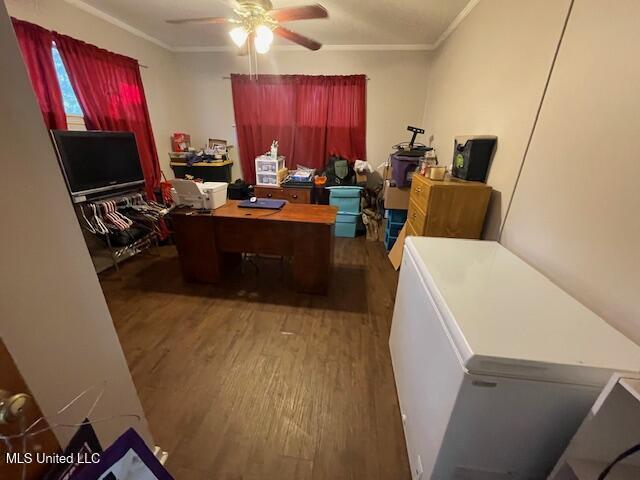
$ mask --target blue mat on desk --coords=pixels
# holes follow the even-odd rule
[[[252,202],[249,200],[243,200],[237,205],[241,208],[247,208],[266,209],[279,210],[285,205],[286,201],[277,199],[257,199],[256,202]]]

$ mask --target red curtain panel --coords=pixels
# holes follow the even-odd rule
[[[110,52],[67,36],[54,32],[54,39],[68,73],[70,81],[84,114],[84,119],[88,130],[132,131],[136,138],[147,193],[150,199],[154,199],[154,189],[159,188],[161,173],[142,81],[137,60]]]
[[[244,75],[232,75],[232,93],[239,153],[244,179],[249,183],[255,183],[255,157],[267,151],[275,138],[279,141],[279,152],[289,160],[293,155],[295,104],[295,90],[292,83],[283,81],[274,76],[261,76],[258,80],[254,80]]]
[[[20,48],[32,85],[40,106],[46,126],[50,129],[67,129],[67,125],[62,96],[56,74],[51,50],[53,43],[52,32],[31,23],[12,18],[13,25]]]
[[[262,75],[252,78],[246,75],[233,74],[232,79],[232,90],[240,159],[245,180],[250,183],[255,182],[255,157],[267,151],[274,139],[279,140],[279,153],[286,156],[287,166],[293,169],[299,164],[323,170],[329,155],[337,155],[351,160],[366,159],[366,79],[365,75],[339,76],[273,75]]]
[[[327,133],[327,152],[331,155],[337,155],[352,160],[358,159],[366,160],[366,85],[367,81],[364,75],[344,77],[332,77],[332,84],[329,94]]]
[[[329,152],[327,148],[329,127],[333,120],[328,116],[333,86],[337,77],[305,76],[292,76],[290,80],[294,83],[296,102],[293,118],[295,135],[293,152],[287,158],[290,168],[295,168],[298,164],[314,168],[318,171],[323,171]],[[340,151],[344,157],[351,158],[351,150],[349,145]]]

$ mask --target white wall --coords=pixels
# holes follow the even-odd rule
[[[365,74],[369,77],[367,103],[367,155],[370,163],[375,167],[388,158],[392,145],[409,139],[406,125],[420,125],[426,96],[425,88],[428,71],[428,52],[418,51],[375,52],[371,51],[321,51],[315,52],[293,51],[275,51],[264,57],[260,57],[259,72],[275,74],[311,74],[330,75]],[[185,130],[192,134],[192,143],[201,144],[208,138],[226,138],[235,143],[234,119],[230,80],[221,78],[232,73],[248,73],[248,59],[228,53],[178,53],[177,58],[177,69],[184,73],[181,77],[182,85],[180,99],[188,112]],[[239,165],[236,161],[233,173],[235,179],[240,175]]]
[[[45,415],[51,415],[88,387],[102,381],[109,382],[105,394],[91,418],[95,419],[122,414],[136,414],[142,417],[141,423],[130,419],[119,419],[95,425],[102,445],[108,445],[131,424],[149,442],[151,438],[141,406],[77,221],[38,106],[25,70],[5,7],[0,5],[0,57],[2,61],[0,72],[0,142],[3,147],[3,185],[0,191],[0,201],[3,207],[0,247],[1,282],[0,297],[0,334]],[[60,419],[67,422],[82,421],[96,392]],[[74,430],[58,428],[56,433],[62,445],[66,445]]]
[[[633,0],[606,2],[599,0],[576,0],[531,145],[502,237],[502,242],[635,341],[640,343],[640,229],[640,161],[635,144],[640,130],[640,64],[635,60],[640,52],[640,2]]]
[[[4,0],[10,15],[68,35],[111,51],[135,58],[149,68],[142,68],[141,72],[161,167],[167,176],[172,174],[167,153],[170,149],[170,135],[175,131],[180,131],[181,127],[182,112],[180,98],[176,90],[176,81],[178,74],[174,67],[174,56],[172,52],[134,35],[95,16],[85,12],[62,0]]]
[[[429,135],[434,135],[434,144],[440,161],[448,165],[452,162],[454,137],[459,135],[482,134],[498,135],[498,144],[487,183],[495,189],[485,227],[485,238],[497,238],[513,189],[563,24],[570,0],[482,0],[433,55],[423,124]]]
[[[503,222],[501,242],[636,342],[640,343],[640,307],[636,299],[640,286],[640,190],[637,185],[640,167],[632,146],[640,126],[640,67],[632,59],[638,53],[640,4],[634,0],[603,2],[596,0],[575,0],[528,154],[524,156],[554,54],[570,4],[569,0],[548,0],[533,2],[522,0],[482,0],[433,55],[424,118],[426,129],[434,134],[439,156],[450,163],[455,134],[496,134],[500,139],[488,181],[501,195],[492,205],[485,231],[487,238],[497,238]],[[513,192],[513,204],[506,212]]]

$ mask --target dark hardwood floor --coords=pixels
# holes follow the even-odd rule
[[[231,272],[226,283],[214,286],[183,283],[174,247],[161,247],[159,256],[142,255],[123,264],[122,278],[113,272],[100,275],[101,283],[156,442],[170,454],[167,466],[176,479],[270,480],[411,479],[389,353],[388,340],[397,278],[380,243],[358,239],[336,239],[333,280],[327,297],[294,293],[288,265],[270,257],[244,263],[244,271]]]

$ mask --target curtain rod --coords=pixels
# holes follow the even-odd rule
[[[149,67],[149,66],[142,64],[138,62],[138,66],[141,68],[148,69]]]
[[[232,78],[229,76],[222,76],[221,78],[224,80],[229,80]],[[368,81],[371,79],[368,77],[366,77],[366,80]]]

